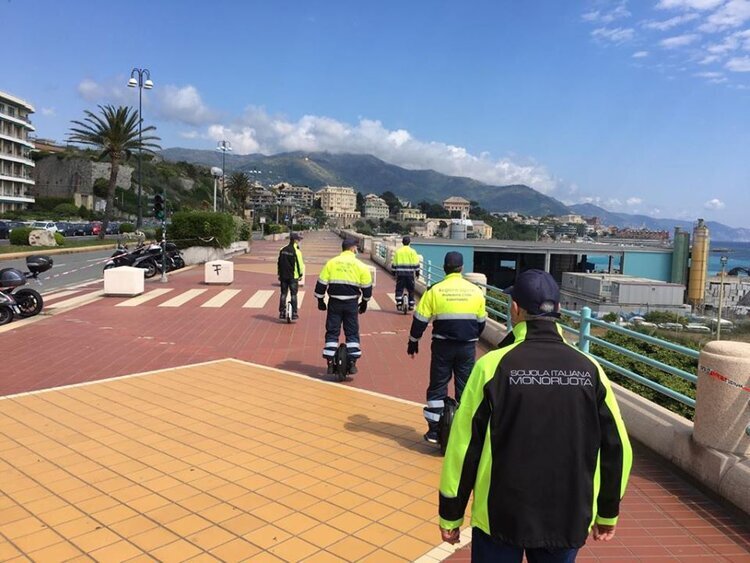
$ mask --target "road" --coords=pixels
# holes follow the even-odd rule
[[[53,268],[39,276],[42,281],[42,294],[55,290],[102,278],[102,270],[105,259],[112,255],[112,249],[67,254],[53,255]],[[27,271],[24,259],[10,260],[2,260],[0,254],[0,269],[10,267],[17,268],[23,271]],[[39,290],[32,281],[32,286]],[[60,276],[64,272],[71,272]]]

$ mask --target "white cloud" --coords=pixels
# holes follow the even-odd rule
[[[91,79],[85,78],[77,85],[77,90],[80,96],[86,101],[100,103],[127,104],[133,102],[133,96],[126,85],[127,81],[125,80],[112,79],[106,83],[100,83]]]
[[[685,34],[676,36],[661,40],[659,44],[663,47],[669,49],[677,48],[689,45],[700,39],[700,35],[694,34]]]
[[[669,19],[661,21],[647,21],[643,23],[643,27],[647,29],[662,31],[665,31],[684,24],[699,18],[698,13],[688,13],[683,15],[673,17]]]
[[[681,9],[686,10],[690,9],[701,10],[710,10],[719,6],[724,0],[660,0],[656,7],[659,9]]]
[[[55,116],[56,112],[55,108],[49,107],[45,107],[41,108],[41,114],[44,116]]]
[[[738,27],[742,25],[750,19],[750,0],[729,0],[708,17],[705,23],[700,27],[701,31],[712,32]]]
[[[180,87],[172,85],[166,85],[155,92],[158,101],[157,110],[158,115],[165,119],[193,125],[204,125],[216,120],[218,115],[206,106],[196,88],[191,85]]]
[[[699,73],[694,73],[694,75],[693,76],[710,79],[723,77],[723,74],[719,72],[697,72]]]
[[[639,52],[635,52],[632,56],[632,58],[644,58],[649,56],[649,52],[647,51],[637,51]]]
[[[626,200],[626,204],[629,206],[635,206],[639,205],[643,202],[642,198],[636,197],[631,197]]]
[[[718,199],[719,198],[714,198],[704,203],[704,208],[711,210],[720,210],[725,207],[725,203]]]
[[[750,72],[750,57],[747,56],[743,57],[736,57],[731,59],[725,64],[725,68],[733,72]]]
[[[627,7],[627,2],[623,0],[617,6],[610,10],[593,10],[582,15],[582,19],[586,21],[605,24],[609,24],[616,20],[629,17],[631,14]]]
[[[699,64],[704,65],[713,63],[719,60],[720,58],[719,56],[715,55],[708,55],[699,61],[698,60]]]
[[[191,130],[187,131],[183,131],[179,133],[180,137],[187,139],[196,139],[200,137],[201,136],[199,132],[195,130]]]
[[[553,192],[562,183],[536,162],[521,162],[507,158],[492,159],[488,154],[474,155],[462,147],[440,142],[418,140],[404,129],[388,130],[380,121],[364,118],[354,125],[323,116],[306,115],[295,121],[283,117],[270,115],[261,108],[249,107],[241,117],[228,125],[214,124],[207,127],[202,137],[215,141],[229,139],[236,154],[259,153],[270,154],[293,151],[314,152],[321,151],[371,154],[387,162],[410,169],[431,169],[445,174],[470,177],[494,185],[525,184],[545,193]]]
[[[603,41],[608,41],[614,43],[622,43],[633,39],[635,34],[635,30],[631,28],[610,28],[602,27],[596,29],[591,32],[591,36],[596,40]]]

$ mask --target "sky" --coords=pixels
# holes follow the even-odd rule
[[[470,177],[495,185],[524,183],[567,204],[590,202],[609,210],[668,218],[717,220],[734,227],[750,227],[750,0],[475,0],[468,2],[430,0],[359,2],[332,0],[243,0],[181,1],[137,0],[114,4],[84,0],[0,0],[5,50],[0,89],[29,101],[37,109],[32,118],[38,136],[65,141],[71,122],[102,103],[138,105],[138,90],[126,87],[132,68],[148,68],[155,88],[143,92],[143,121],[157,127],[162,147],[215,148],[218,140],[229,140],[235,154],[316,151],[368,153],[399,166]]]

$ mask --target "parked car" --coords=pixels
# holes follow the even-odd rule
[[[87,236],[93,235],[93,226],[89,223],[76,223],[75,225],[74,236]]]
[[[8,222],[4,221],[0,221],[0,239],[5,239],[9,238],[10,232],[10,226]]]
[[[47,230],[53,233],[58,232],[58,229],[55,223],[51,221],[36,221],[32,223],[31,227],[35,229],[40,229]]]
[[[59,233],[66,237],[70,236],[74,236],[75,232],[75,224],[68,222],[57,222],[56,225]]]
[[[111,222],[107,225],[106,234],[120,234],[120,224],[115,222]]]
[[[90,223],[92,230],[92,234],[95,235],[99,235],[101,231],[102,227],[102,223],[97,221],[95,222]]]
[[[684,326],[680,323],[670,322],[666,322],[664,323],[658,323],[658,328],[665,330],[680,331],[684,330]]]
[[[684,329],[690,332],[695,332],[711,334],[711,330],[708,326],[696,323],[688,323]]]

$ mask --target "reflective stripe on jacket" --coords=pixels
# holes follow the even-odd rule
[[[562,326],[551,320],[522,321],[514,327],[509,344],[485,355],[477,361],[468,380],[452,425],[440,483],[440,525],[451,530],[462,524],[466,506],[473,489],[472,524],[502,543],[528,548],[577,548],[583,545],[594,522],[616,525],[621,499],[625,491],[632,462],[632,451],[616,400],[604,370],[596,360],[564,341]]]
[[[326,292],[332,298],[344,300],[357,299],[362,295],[363,300],[369,300],[372,296],[372,278],[369,268],[356,258],[354,253],[348,250],[327,261],[322,270],[315,287],[315,298],[323,298]]]
[[[460,341],[477,341],[486,324],[485,299],[481,289],[472,283],[464,279],[459,272],[448,275],[441,281],[430,287],[422,296],[413,317],[410,334],[410,340],[415,341],[421,338],[430,321],[433,321],[432,339],[446,339]]]
[[[412,276],[419,276],[420,263],[419,256],[414,249],[407,245],[397,249],[393,254],[392,263],[392,269],[395,275]]]

